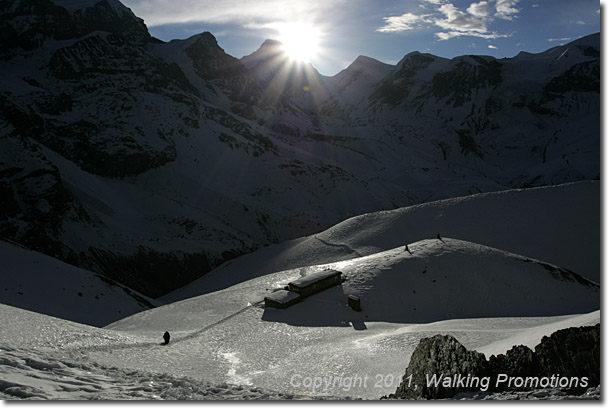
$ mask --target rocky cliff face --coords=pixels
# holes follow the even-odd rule
[[[408,399],[440,399],[451,398],[461,392],[478,391],[493,392],[516,391],[530,391],[537,387],[563,388],[568,394],[583,394],[588,388],[598,386],[600,382],[600,325],[565,329],[553,333],[550,337],[545,336],[533,351],[524,345],[514,346],[506,354],[494,355],[487,361],[484,355],[475,351],[469,351],[451,335],[440,335],[422,339],[413,353],[401,384],[389,398]],[[542,378],[547,378],[545,386],[540,385]],[[520,380],[513,383],[509,382],[510,377]],[[490,382],[480,382],[486,379]]]
[[[62,259],[113,277],[154,297],[181,286],[231,257],[270,243],[310,234],[357,214],[469,193],[599,178],[599,34],[538,55],[523,54],[506,61],[469,55],[451,60],[412,52],[394,67],[363,57],[333,78],[322,77],[313,67],[291,63],[276,42],[266,42],[258,51],[240,60],[226,54],[210,33],[165,43],[152,39],[142,21],[116,0],[39,0],[27,2],[15,0],[0,4],[0,145],[4,154],[0,166],[0,185],[8,200],[3,202],[0,235]]]

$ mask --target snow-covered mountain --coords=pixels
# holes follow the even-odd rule
[[[600,176],[599,105],[599,33],[537,55],[523,53],[509,60],[467,55],[450,60],[413,52],[393,67],[362,56],[335,77],[322,77],[313,66],[290,63],[277,42],[267,41],[251,55],[238,59],[227,55],[210,32],[167,43],[151,38],[143,22],[117,0],[42,0],[32,3],[15,0],[0,3],[0,191],[3,197],[0,219],[0,236],[67,262],[107,276],[154,298],[187,284],[227,260],[269,244],[313,234],[355,215],[474,193],[595,179]]]

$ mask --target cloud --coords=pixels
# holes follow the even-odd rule
[[[452,3],[442,5],[438,10],[445,15],[445,19],[437,19],[434,21],[437,26],[450,31],[462,32],[463,35],[468,33],[479,34],[483,34],[487,32],[486,19],[482,16],[475,15],[469,12],[467,13],[463,12],[456,8]],[[482,2],[476,5],[479,5],[486,2]]]
[[[347,6],[348,0],[329,1],[325,0],[261,0],[254,2],[239,0],[224,0],[220,1],[212,0],[122,0],[135,14],[144,19],[146,24],[151,27],[170,24],[199,22],[217,24],[231,23],[243,25],[250,24],[264,24],[273,22],[301,21],[304,15],[312,18],[329,15]]]
[[[482,1],[478,3],[473,3],[469,6],[467,10],[472,16],[480,18],[487,17],[493,12],[493,6],[490,2],[486,1]]]
[[[489,46],[488,44],[488,48],[491,49],[497,49],[499,48],[495,46],[490,44]]]
[[[429,16],[427,15],[417,15],[410,13],[406,13],[400,16],[396,16],[384,17],[385,25],[375,30],[381,32],[399,32],[413,29],[419,26],[423,22],[429,22],[425,19]]]
[[[454,38],[465,36],[469,36],[492,40],[494,39],[510,37],[510,34],[500,34],[496,32],[490,33],[476,33],[472,32],[452,31],[445,32],[439,32],[434,35],[441,40],[448,40]]]
[[[519,13],[518,9],[514,7],[520,0],[497,0],[495,6],[496,11],[495,16],[501,19],[511,20]]]
[[[434,11],[430,14],[419,14],[408,13],[398,16],[383,17],[385,25],[376,30],[380,32],[400,32],[425,27],[438,27],[443,30],[434,34],[439,40],[446,40],[457,37],[468,36],[490,39],[494,39],[511,36],[507,34],[503,34],[489,30],[489,25],[498,19],[507,20],[512,20],[518,16],[519,10],[515,7],[519,0],[484,0],[470,3],[464,11],[447,0],[423,0],[429,5],[434,5]]]
[[[551,38],[546,40],[550,42],[555,42],[560,41],[558,42],[568,41],[572,39],[569,37],[565,37],[561,38]]]

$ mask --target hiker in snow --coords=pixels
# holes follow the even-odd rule
[[[437,238],[438,240],[442,240],[440,235],[441,234],[437,233]]]
[[[167,331],[163,334],[163,338],[164,340],[166,345],[169,344],[170,339],[170,335],[168,331]]]

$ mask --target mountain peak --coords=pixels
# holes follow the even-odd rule
[[[368,68],[387,67],[391,67],[391,65],[381,62],[373,58],[361,55],[360,55],[348,66],[348,70],[352,69],[361,68]]]
[[[117,0],[51,0],[55,5],[66,9],[69,13],[73,13],[77,11],[95,7],[100,3],[104,3],[112,9],[115,13],[119,14],[123,14],[125,13],[133,15],[132,11],[127,7]]]
[[[278,56],[285,55],[285,51],[283,45],[280,41],[271,39],[266,39],[262,44],[255,52],[249,55],[242,57],[241,62],[248,68],[252,68],[260,63],[261,61],[273,59],[277,58]]]
[[[194,35],[189,39],[194,41],[192,42],[200,45],[204,45],[210,48],[221,48],[218,44],[217,40],[213,34],[207,31]]]
[[[193,36],[187,40],[187,44],[191,44],[185,49],[186,53],[192,60],[197,73],[204,79],[210,79],[222,77],[224,75],[233,75],[238,73],[243,68],[237,59],[227,54],[219,45],[214,35],[207,31]]]
[[[283,46],[283,43],[278,40],[270,39],[266,39],[259,48],[259,50],[270,47],[276,47]]]
[[[132,43],[141,44],[153,41],[143,20],[134,15],[131,10],[116,0],[50,0],[42,3],[45,7],[35,7],[28,2],[15,0],[2,7],[0,14],[8,19],[4,29],[3,46],[9,49],[14,48],[20,48],[28,51],[37,49],[48,39],[60,40],[79,39],[94,32],[104,32],[111,33]]]

